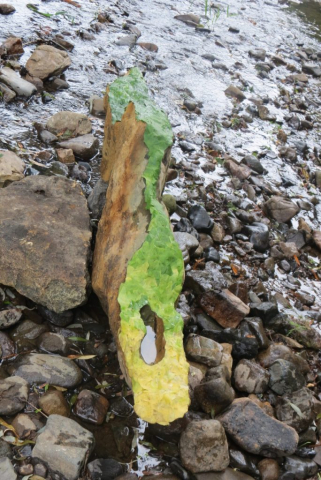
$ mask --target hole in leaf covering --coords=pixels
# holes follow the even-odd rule
[[[155,314],[151,309],[149,305],[145,305],[145,306],[141,308],[140,313],[142,319],[146,327],[147,332],[142,341],[141,344],[140,352],[143,359],[146,364],[151,365],[156,364],[163,359],[165,354],[165,350],[164,327],[162,319]]]

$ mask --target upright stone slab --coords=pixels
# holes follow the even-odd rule
[[[172,144],[172,132],[168,119],[149,98],[148,90],[138,69],[132,69],[128,75],[117,80],[108,88],[106,99],[107,112],[101,171],[102,179],[108,183],[106,202],[98,228],[93,266],[93,287],[109,317],[110,325],[117,343],[120,363],[128,383],[133,387],[136,413],[146,421],[165,425],[187,412],[189,402],[188,387],[188,365],[185,358],[182,339],[183,320],[174,307],[182,286],[184,271],[182,254],[173,236],[166,210],[160,201],[170,157],[170,148]],[[141,355],[141,345],[148,327],[156,332],[156,356],[151,364],[146,364]]]
[[[76,307],[86,301],[89,288],[88,264],[91,236],[89,213],[85,197],[78,183],[60,177],[31,176],[0,190],[0,283],[14,288],[23,295],[57,313]]]

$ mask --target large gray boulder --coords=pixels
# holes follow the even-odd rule
[[[48,420],[44,430],[38,437],[34,448],[32,452],[32,457],[46,464],[51,472],[60,474],[67,480],[78,480],[81,472],[94,446],[94,439],[93,434],[79,425],[75,421],[59,415],[51,415]]]
[[[62,177],[31,176],[0,190],[0,283],[13,287],[21,294],[58,313],[75,307],[86,302],[89,286],[88,259],[89,261],[91,235],[89,214],[85,197],[79,185]]]

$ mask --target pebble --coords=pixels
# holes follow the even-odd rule
[[[97,425],[101,425],[105,420],[109,404],[108,400],[106,398],[99,394],[86,389],[81,391],[78,396],[76,403],[74,407],[74,412],[76,415],[84,420]]]
[[[46,415],[51,415],[56,414],[65,417],[69,417],[70,413],[70,409],[69,405],[62,392],[55,390],[49,390],[43,394],[39,399],[39,406]]]

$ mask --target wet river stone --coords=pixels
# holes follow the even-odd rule
[[[60,474],[67,480],[78,480],[81,471],[86,461],[94,446],[94,439],[93,434],[82,427],[72,420],[58,415],[51,415],[48,420],[44,430],[38,437],[34,448],[32,452],[32,457],[46,464],[51,472]]]
[[[53,134],[57,135],[59,133],[63,132],[73,136],[79,136],[83,135],[88,134],[92,131],[92,126],[91,122],[87,116],[83,114],[69,111],[61,111],[52,116],[48,121],[46,125],[46,129]]]
[[[0,387],[0,415],[12,415],[22,410],[25,406],[28,398],[29,390],[29,386],[26,380],[18,376],[14,376],[1,380]]]
[[[10,151],[6,150],[0,150],[0,187],[7,183],[20,180],[24,177],[24,173],[25,165],[23,161],[14,153]]]
[[[313,412],[313,404],[314,398],[312,392],[307,388],[303,388],[295,392],[284,395],[277,399],[275,411],[276,412],[276,416],[279,420],[295,429],[299,432],[306,430],[312,422],[314,417]]]
[[[104,422],[107,412],[109,404],[108,400],[100,394],[85,389],[80,392],[78,396],[77,401],[74,408],[74,413],[79,417],[91,423],[95,424],[100,425]]]
[[[92,158],[98,151],[99,145],[99,140],[91,134],[85,134],[87,135],[82,135],[78,137],[63,141],[59,142],[58,145],[59,147],[67,149],[72,149],[75,155],[80,158],[84,160],[88,160]]]
[[[17,479],[17,475],[9,458],[0,458],[0,478],[4,480],[15,480]]]
[[[29,82],[23,79],[9,67],[4,67],[0,72],[0,81],[5,84],[9,87],[18,95],[29,97],[37,91],[35,86]]]
[[[262,393],[267,390],[269,379],[269,373],[257,363],[248,359],[244,359],[239,362],[234,371],[234,381],[236,389],[243,392],[252,393]]]
[[[114,459],[96,459],[88,464],[87,468],[90,475],[90,480],[112,480],[115,478],[126,480],[137,480],[136,475],[131,474],[123,475],[122,477],[123,470],[122,466]]]
[[[4,15],[8,15],[14,12],[15,12],[15,8],[10,4],[6,3],[1,3],[0,6],[0,14]]]
[[[246,474],[242,472],[235,470],[231,468],[227,468],[224,472],[213,472],[197,474],[196,477],[197,480],[254,480],[253,477]]]
[[[318,469],[318,465],[314,461],[309,459],[301,458],[295,456],[291,456],[285,459],[284,467],[285,473],[281,477],[282,480],[302,480],[311,477],[317,473]]]
[[[42,80],[47,78],[50,76],[58,76],[71,65],[71,61],[68,53],[64,51],[48,45],[39,45],[35,50],[29,59],[26,64],[26,68],[28,72],[32,77],[36,77],[42,79]]]
[[[203,310],[215,320],[224,328],[236,328],[243,319],[250,312],[250,308],[239,298],[227,289],[224,289],[220,292],[210,291],[205,293],[200,297],[199,302]]]
[[[75,307],[86,302],[89,286],[89,275],[87,267],[89,256],[91,235],[89,214],[85,198],[80,187],[76,183],[60,177],[31,176],[0,190],[0,283],[14,287],[18,292],[34,301],[58,313]]]
[[[274,196],[263,204],[263,212],[267,215],[271,217],[278,222],[285,223],[292,219],[299,211],[297,204],[283,197],[278,196]]]
[[[71,388],[79,384],[82,379],[82,375],[81,371],[73,361],[56,355],[50,355],[33,353],[31,354],[21,356],[14,364],[9,367],[14,374],[23,378],[31,384],[36,383],[41,384],[46,383],[67,388]]]
[[[228,446],[225,432],[221,424],[216,420],[205,420],[201,421],[194,421],[190,422],[186,429],[181,435],[179,444],[180,454],[183,466],[193,473],[199,472],[218,471],[224,470],[229,465],[229,459]]]
[[[223,354],[223,347],[218,343],[211,339],[196,335],[191,335],[188,339],[185,349],[187,356],[196,361],[212,367],[218,366],[221,362]]]
[[[15,347],[14,343],[10,338],[5,332],[0,332],[0,358],[9,357],[7,356],[13,355],[15,351]]]
[[[269,385],[272,390],[279,395],[282,395],[286,393],[290,393],[300,389],[304,386],[306,382],[304,377],[297,369],[294,364],[286,360],[280,359],[271,364],[270,370],[270,380]]]
[[[293,454],[297,448],[298,440],[298,435],[294,429],[273,418],[268,415],[255,403],[251,400],[246,398],[239,398],[233,402],[231,406],[222,414],[217,417],[233,441],[247,452],[268,457],[279,457]]]
[[[6,329],[18,323],[22,317],[22,312],[16,309],[10,309],[8,310],[4,310],[0,311],[0,330]]]
[[[62,392],[55,390],[48,390],[43,396],[39,398],[39,406],[46,415],[50,415],[55,414],[60,415],[65,417],[69,417],[70,411],[69,405]]]

